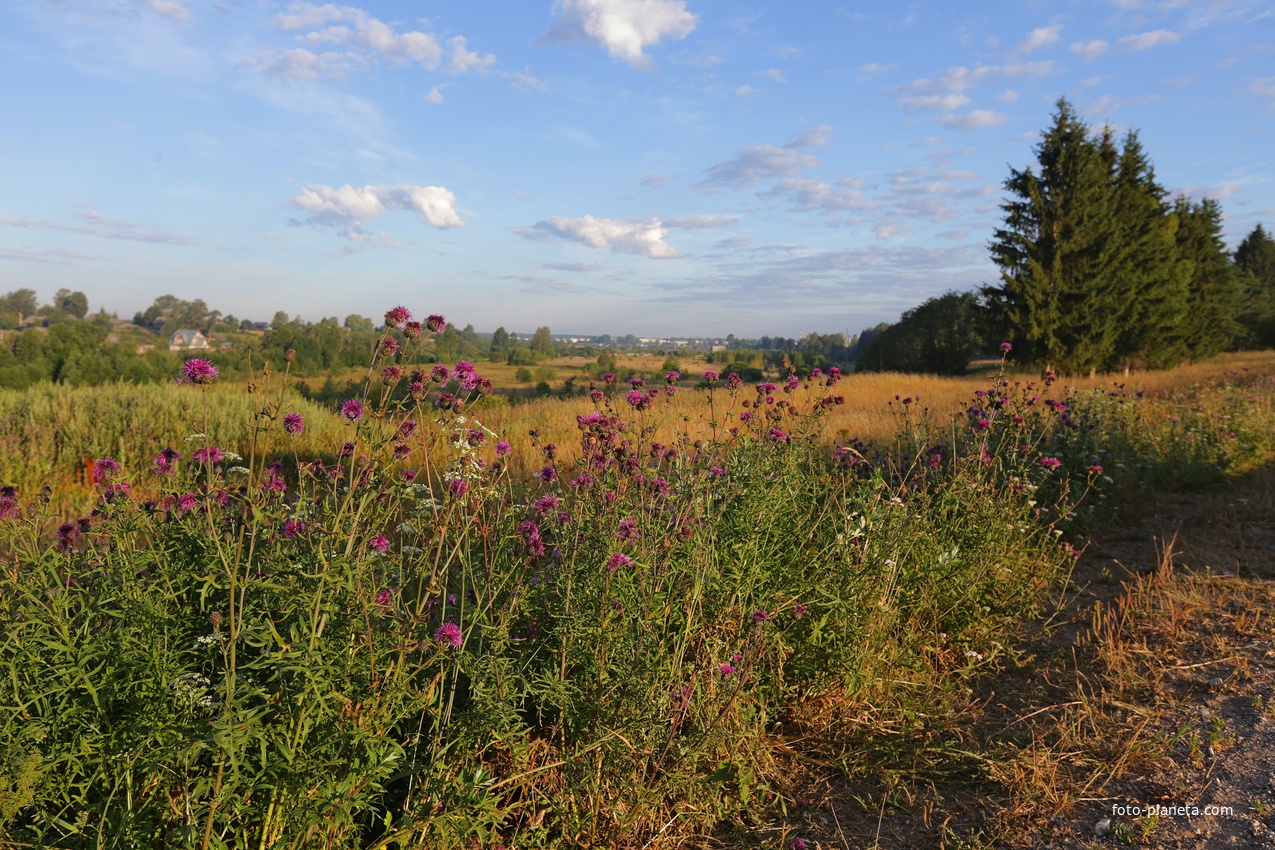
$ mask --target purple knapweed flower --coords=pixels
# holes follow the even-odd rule
[[[355,444],[351,442],[344,442],[339,451],[339,457],[351,457],[356,449]]]
[[[510,455],[512,450],[510,445],[506,440],[501,440],[496,443],[495,448],[496,455],[499,457],[504,457]]]
[[[1062,466],[1062,462],[1058,458],[1052,457],[1042,457],[1039,461],[1041,466],[1049,470],[1055,470]]]
[[[405,323],[403,330],[404,335],[407,339],[412,340],[418,339],[422,336],[423,332],[422,324],[418,321],[410,321]]]
[[[717,372],[711,370],[707,370],[702,373],[702,379],[709,383],[714,383],[718,381],[719,377]]]
[[[729,663],[721,663],[718,667],[719,672],[724,675],[729,675],[736,672],[736,667]]]
[[[551,495],[546,495],[534,501],[532,507],[538,515],[543,515],[556,510],[560,503],[560,499]]]
[[[292,435],[300,435],[304,430],[304,421],[301,415],[296,413],[289,413],[284,415],[282,422],[285,432]]]
[[[96,461],[94,465],[92,474],[95,481],[100,482],[108,481],[120,471],[120,465],[114,458],[106,457]]]
[[[457,649],[461,647],[463,642],[462,633],[460,627],[454,622],[448,621],[442,623],[435,632],[434,639],[440,643],[446,644]]]
[[[605,566],[606,571],[610,574],[614,574],[618,570],[631,565],[632,561],[629,557],[621,553],[614,553],[608,560]]]
[[[808,612],[808,608],[805,604],[797,603],[794,607],[794,618],[799,620],[804,618]]]
[[[394,589],[388,588],[382,588],[377,594],[375,601],[376,605],[383,608],[391,606],[394,593]]]
[[[642,410],[649,406],[649,400],[646,394],[637,389],[633,389],[627,394],[626,398],[629,404],[638,410]]]
[[[1092,475],[1101,475],[1105,469],[1101,465],[1097,464],[1093,464],[1088,468],[1088,472]]]
[[[218,376],[218,371],[208,360],[200,358],[192,358],[184,363],[182,377],[178,380],[178,384],[188,382],[198,385],[210,385]]]
[[[675,383],[681,376],[679,371],[675,370],[671,370],[664,375],[666,383]]]
[[[610,372],[606,372],[603,377],[604,382],[608,384],[612,384],[616,382],[617,378],[615,374]]]
[[[807,850],[808,846],[804,840],[800,838],[794,837],[789,843],[789,850]]]
[[[397,353],[399,346],[397,341],[391,337],[385,336],[379,342],[376,354],[380,357],[390,357]]]
[[[466,378],[475,374],[476,370],[472,362],[465,360],[460,360],[454,365],[453,370],[457,379],[462,381]]]
[[[411,319],[412,315],[406,307],[401,305],[392,308],[384,314],[385,326],[389,328],[399,327]]]
[[[368,548],[379,553],[384,554],[388,551],[389,545],[389,540],[382,535],[376,535],[368,539],[367,544]]]
[[[361,419],[364,415],[364,407],[362,403],[355,399],[348,399],[342,405],[340,411],[340,416],[351,422]]]
[[[191,511],[198,505],[198,496],[194,493],[186,493],[178,497],[177,504],[178,508],[183,511]]]
[[[616,536],[619,541],[628,541],[639,537],[636,520],[631,516],[627,517],[618,524]]]
[[[285,539],[296,539],[306,530],[306,523],[290,518],[284,522],[283,531],[283,535]]]
[[[1012,344],[1008,342],[1002,342],[999,347],[1002,354],[1008,354],[1012,349]]]
[[[224,459],[224,454],[217,446],[209,446],[198,449],[192,453],[192,459],[198,463],[218,463]]]
[[[447,324],[444,316],[436,314],[432,314],[427,317],[425,324],[427,328],[433,333],[442,333],[446,328]]]
[[[752,618],[754,623],[763,623],[769,619],[769,613],[764,609],[756,609],[753,614]]]
[[[450,481],[448,486],[449,494],[455,498],[461,498],[468,492],[469,484],[464,478],[455,478]]]
[[[398,381],[403,376],[403,369],[395,365],[384,366],[381,372],[381,376],[383,383],[392,384]]]

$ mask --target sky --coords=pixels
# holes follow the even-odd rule
[[[859,331],[950,289],[969,290],[998,279],[987,253],[1009,170],[1033,164],[1033,146],[1063,96],[1092,124],[1138,131],[1166,190],[1220,200],[1232,249],[1258,222],[1275,227],[1275,5],[1266,0],[1080,0],[1057,2],[782,3],[739,0],[478,0],[332,4],[183,0],[0,0],[0,292],[31,287],[46,302],[60,288],[85,291],[92,306],[128,318],[167,292],[243,318],[378,316],[396,303],[488,330],[550,328],[556,333],[747,336]]]

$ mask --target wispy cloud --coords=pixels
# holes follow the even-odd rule
[[[1161,45],[1175,43],[1183,38],[1181,33],[1160,29],[1153,31],[1126,36],[1119,38],[1116,43],[1118,49],[1127,52],[1134,52],[1146,50]]]
[[[1060,33],[1063,27],[1059,22],[1046,27],[1033,29],[1022,43],[1017,48],[1018,53],[1026,53],[1052,45],[1059,41]]]
[[[18,228],[54,230],[116,240],[169,245],[190,246],[201,244],[190,237],[144,226],[139,224],[105,217],[95,211],[75,214],[80,223],[76,224],[20,217],[0,218],[0,225]]]
[[[1093,39],[1091,40],[1072,43],[1070,47],[1071,52],[1086,61],[1092,61],[1102,55],[1110,48],[1110,44],[1106,41],[1101,39]]]
[[[819,166],[821,160],[810,154],[801,153],[805,149],[826,144],[832,133],[832,127],[825,125],[804,130],[788,144],[781,147],[755,144],[744,147],[734,157],[711,166],[705,179],[695,185],[708,192],[727,188],[744,188],[763,180],[798,176],[802,169]]]
[[[101,255],[90,255],[66,249],[39,249],[26,246],[14,248],[0,248],[0,260],[7,260],[48,264],[52,263],[65,264],[79,260],[96,259],[101,259]]]

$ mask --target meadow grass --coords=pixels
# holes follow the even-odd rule
[[[677,379],[599,389],[597,397],[509,407],[492,401],[479,378],[459,366],[437,380],[380,370],[361,395],[327,416],[262,379],[234,418],[232,395],[214,386],[163,388],[178,413],[165,418],[155,394],[146,439],[94,444],[93,510],[68,523],[32,484],[0,491],[0,830],[28,845],[67,847],[515,847],[671,845],[785,805],[790,791],[780,753],[797,749],[851,774],[936,762],[934,725],[966,707],[970,683],[1011,650],[1012,633],[1074,564],[1076,533],[1149,487],[1197,486],[1270,459],[1275,423],[1271,375],[1228,364],[1207,381],[1160,392],[1059,386],[997,372],[950,384],[927,378],[784,376],[774,384],[685,388]],[[845,410],[879,394],[892,396],[875,425]],[[105,395],[93,407],[101,417],[127,415]],[[289,412],[304,417],[303,434],[285,431]]]

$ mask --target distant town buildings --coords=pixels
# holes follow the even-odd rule
[[[173,333],[168,346],[169,350],[173,352],[187,350],[208,350],[209,342],[206,336],[200,331],[196,329],[179,329]]]

